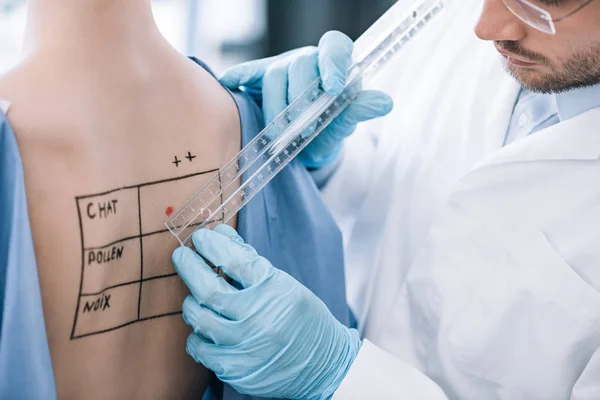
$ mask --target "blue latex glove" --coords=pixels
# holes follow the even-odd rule
[[[221,79],[221,83],[232,90],[242,86],[261,101],[265,120],[268,124],[276,117],[292,102],[296,99],[318,78],[322,78],[324,88],[329,94],[336,95],[341,94],[345,86],[348,70],[352,62],[353,41],[341,32],[332,31],[325,34],[320,41],[318,48],[309,47],[289,52],[278,56],[246,63],[229,69]],[[393,101],[387,94],[377,91],[364,91],[359,94],[357,99],[315,139],[298,156],[307,168],[317,169],[335,162],[341,149],[343,140],[354,132],[358,123],[386,115],[393,109]]]
[[[337,321],[320,299],[289,275],[275,268],[242,239],[230,226],[222,225],[213,230],[200,230],[194,234],[193,241],[199,253],[214,265],[222,268],[227,275],[240,284],[239,290],[213,271],[200,256],[188,248],[178,248],[173,255],[174,266],[192,293],[183,303],[183,318],[194,330],[187,340],[187,351],[197,361],[215,372],[218,378],[241,393],[261,397],[300,399],[328,399],[336,391],[358,353],[361,343],[357,330],[347,328]]]

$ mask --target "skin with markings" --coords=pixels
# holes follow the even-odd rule
[[[149,280],[141,292],[135,284],[116,288],[84,298],[78,298],[83,267],[86,271],[84,290],[99,291],[140,275],[139,257],[144,257],[144,275],[152,268],[165,275],[173,271],[169,255],[178,244],[168,232],[144,238],[143,249],[135,239],[82,253],[82,240],[108,243],[138,230],[159,230],[167,216],[200,187],[212,173],[178,180],[172,179],[219,168],[240,150],[240,121],[233,98],[205,71],[173,49],[155,27],[149,0],[31,0],[24,62],[15,69],[0,78],[0,97],[13,103],[8,116],[16,134],[23,161],[29,209],[38,266],[45,319],[57,389],[60,399],[170,399],[201,398],[209,375],[185,353],[185,340],[190,331],[179,315],[145,319],[107,332],[86,336],[94,327],[115,326],[114,322],[101,319],[109,315],[115,321],[128,321],[131,312],[151,316],[173,305],[179,310],[188,290],[174,278]],[[84,197],[126,187],[132,188],[97,197]],[[135,185],[159,181],[167,182],[140,188]],[[82,333],[82,338],[72,339],[73,332]],[[78,314],[77,328],[73,330],[75,314]],[[140,189],[141,207],[136,208]],[[173,165],[176,156],[182,163]]]

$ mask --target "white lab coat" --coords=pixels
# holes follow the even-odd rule
[[[492,44],[479,41],[472,31],[482,5],[481,0],[460,0],[407,48],[385,78],[387,92],[393,91],[396,103],[394,114],[369,128],[377,134],[362,132],[348,142],[342,164],[323,192],[345,235],[349,301],[367,341],[336,394],[337,399],[453,399],[600,400],[600,109],[596,109],[502,148],[519,87],[506,73]]]

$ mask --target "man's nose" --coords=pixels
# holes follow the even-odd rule
[[[480,18],[475,28],[475,33],[481,40],[500,41],[520,41],[526,34],[526,24],[517,18],[506,6],[502,0],[485,0]]]

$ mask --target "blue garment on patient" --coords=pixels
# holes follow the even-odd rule
[[[56,399],[56,392],[44,322],[39,282],[28,214],[23,169],[16,141],[13,132],[4,115],[0,111],[0,399]]]
[[[350,312],[346,300],[342,239],[340,231],[324,204],[318,189],[312,178],[300,161],[295,159],[266,186],[238,215],[238,231],[245,241],[254,247],[260,255],[266,258],[275,266],[285,271],[301,282],[323,300],[335,317],[345,325],[350,325]],[[240,112],[242,124],[242,146],[248,144],[264,127],[262,112],[247,93],[241,92],[232,93]],[[205,398],[229,400],[254,399],[255,397],[241,395],[229,386],[219,383],[212,385],[212,392]]]
[[[55,399],[56,391],[44,322],[39,282],[28,214],[23,169],[15,136],[4,114],[0,112],[0,351],[0,399]],[[333,314],[344,324],[348,324],[350,315],[346,300],[341,233],[322,201],[318,190],[309,174],[298,160],[294,160],[238,214],[238,229],[244,239],[275,265],[293,276],[309,288],[325,302]],[[245,146],[263,127],[262,113],[250,97],[241,91],[231,93],[238,107],[242,129],[242,141]],[[209,396],[216,399],[250,399],[219,383],[213,382]]]

